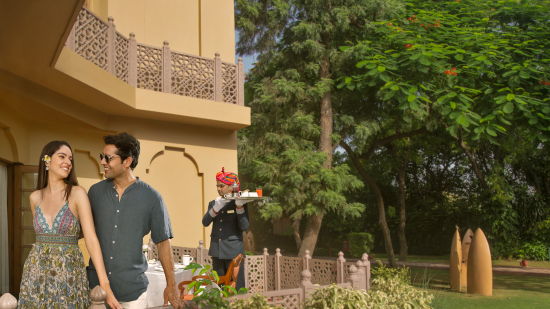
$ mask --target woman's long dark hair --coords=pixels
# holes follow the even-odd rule
[[[46,155],[51,158],[56,151],[60,149],[63,145],[67,146],[73,153],[72,148],[66,141],[52,141],[47,144],[44,147],[39,158],[39,166],[37,186],[36,189],[41,190],[47,186],[48,182],[48,170],[46,170],[46,165],[44,159]],[[72,167],[68,176],[64,180],[66,185],[65,192],[65,200],[67,201],[70,195],[73,186],[79,185],[75,173],[74,154],[71,160]]]

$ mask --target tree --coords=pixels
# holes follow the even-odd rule
[[[360,91],[368,96],[369,109],[359,109],[365,114],[350,113],[346,122],[348,126],[343,146],[359,170],[382,145],[379,141],[407,135],[424,129],[427,133],[445,130],[467,157],[478,184],[482,196],[487,200],[484,204],[490,230],[501,237],[511,232],[510,227],[515,225],[510,209],[513,198],[506,177],[506,166],[490,155],[500,154],[500,145],[517,130],[524,130],[535,137],[535,148],[546,148],[550,135],[550,109],[548,91],[548,46],[549,1],[424,1],[406,0],[408,11],[398,18],[373,23],[364,34],[365,40],[345,49],[350,58],[356,59],[357,70],[341,80],[341,86],[352,92]]]
[[[335,90],[334,79],[338,72],[341,52],[339,48],[348,40],[356,40],[369,21],[384,17],[401,7],[395,0],[334,0],[330,1],[294,0],[280,1],[263,0],[251,1],[239,0],[237,4],[237,27],[240,31],[238,50],[241,54],[256,52],[261,53],[249,79],[253,93],[253,99],[249,104],[253,110],[253,125],[244,133],[247,144],[243,149],[246,154],[241,162],[252,163],[253,169],[244,169],[257,181],[264,184],[276,202],[269,204],[263,214],[268,217],[287,215],[294,220],[293,228],[300,256],[307,250],[313,253],[324,215],[331,210],[343,216],[357,216],[363,207],[360,203],[346,203],[345,192],[358,188],[361,184],[350,172],[346,165],[334,166],[333,155],[337,144],[332,141],[338,138],[333,131]],[[303,219],[305,223],[303,237],[300,232],[300,223]]]

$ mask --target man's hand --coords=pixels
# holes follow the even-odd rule
[[[167,306],[170,301],[171,306],[176,309],[179,308],[183,308],[183,304],[181,300],[178,295],[175,285],[171,285],[166,287],[163,294],[164,296],[164,306]]]
[[[111,289],[110,288],[107,292],[106,290],[106,302],[110,308],[115,309],[123,309],[122,305],[118,302]]]
[[[213,209],[215,213],[218,213],[222,208],[226,206],[226,204],[230,201],[226,199],[224,199],[221,197],[217,197],[214,202],[214,204]]]

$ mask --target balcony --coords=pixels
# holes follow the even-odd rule
[[[238,64],[222,62],[218,53],[213,59],[172,51],[166,41],[162,47],[154,47],[136,42],[135,36],[131,33],[128,38],[116,31],[115,25],[111,17],[106,23],[87,9],[82,8],[72,29],[67,39],[66,46],[81,56],[125,82],[134,87],[185,96],[240,105],[244,105],[244,77],[243,64],[240,58]]]

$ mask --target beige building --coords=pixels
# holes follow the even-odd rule
[[[125,131],[136,136],[141,142],[141,155],[135,174],[161,192],[168,207],[175,235],[173,245],[195,247],[200,239],[208,243],[209,231],[201,226],[201,219],[208,202],[216,196],[214,175],[222,166],[229,170],[237,170],[237,147],[236,130],[250,125],[250,109],[244,106],[242,62],[235,63],[234,35],[234,9],[232,0],[49,0],[15,1],[0,1],[0,295],[5,292],[18,293],[22,266],[34,240],[28,197],[35,185],[38,159],[42,147],[51,140],[65,140],[72,144],[75,158],[75,167],[80,184],[86,188],[103,178],[98,157],[103,148],[102,135]]]

